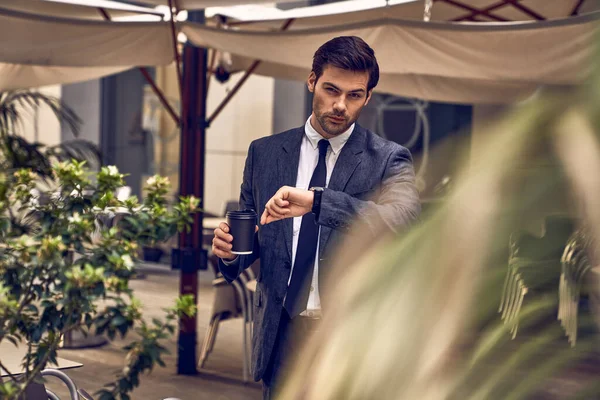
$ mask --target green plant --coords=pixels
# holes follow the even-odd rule
[[[41,107],[45,107],[51,110],[58,120],[67,126],[76,137],[79,135],[81,121],[74,111],[56,97],[29,90],[19,90],[15,91],[0,92],[0,146],[1,160],[0,165],[3,171],[9,171],[28,168],[36,172],[43,177],[51,177],[53,161],[68,161],[72,159],[80,161],[86,161],[89,168],[98,169],[101,163],[101,155],[97,146],[90,142],[78,139],[68,141],[52,146],[47,146],[40,143],[32,143],[23,138],[20,131],[26,119]]]
[[[126,363],[120,374],[99,393],[100,399],[129,399],[128,393],[139,384],[139,375],[161,363],[161,355],[166,351],[158,342],[174,331],[176,318],[183,314],[190,315],[196,311],[191,297],[180,298],[175,307],[167,311],[165,320],[144,321],[140,311],[140,305],[129,286],[129,281],[135,273],[135,263],[138,247],[153,240],[163,240],[178,230],[189,229],[192,214],[198,211],[198,199],[191,197],[182,198],[170,209],[166,206],[165,189],[169,182],[158,176],[146,189],[147,201],[141,204],[134,196],[122,202],[114,196],[114,191],[123,185],[123,175],[114,166],[102,167],[95,177],[85,167],[85,162],[60,162],[52,167],[53,191],[46,194],[47,201],[43,203],[32,193],[40,176],[29,168],[0,174],[0,342],[7,341],[27,347],[27,355],[23,361],[25,372],[22,379],[9,381],[0,386],[0,398],[15,399],[42,369],[54,362],[62,338],[70,331],[91,329],[112,339],[117,335],[124,336],[133,329],[140,337],[126,347]],[[107,217],[118,213],[126,215],[124,221],[113,226],[104,222]],[[27,216],[27,229],[16,223],[15,213]],[[160,230],[147,226],[149,222],[162,220]]]
[[[170,209],[169,208],[167,197],[170,192],[170,183],[168,178],[156,175],[149,178],[144,189],[144,198],[141,207],[152,211],[134,218],[125,218],[125,222],[130,224],[128,231],[132,232],[145,240],[149,247],[155,247],[158,242],[172,237],[176,232],[184,229],[192,223],[193,219],[190,215],[189,210],[197,206],[197,202],[192,198],[182,198],[179,202]],[[137,204],[131,204],[130,207],[137,207]]]

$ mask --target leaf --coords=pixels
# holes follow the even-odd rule
[[[109,391],[103,389],[103,390],[98,391],[94,394],[98,397],[99,395],[98,400],[116,400],[116,399],[113,394]]]
[[[122,325],[127,324],[127,320],[121,315],[117,315],[110,321],[111,326],[118,327]]]

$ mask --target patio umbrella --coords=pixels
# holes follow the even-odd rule
[[[48,17],[0,8],[0,46],[3,50],[0,55],[0,90],[4,90],[83,81],[108,75],[137,66],[147,66],[166,65],[172,62],[174,55],[170,27],[167,22],[140,23],[126,22],[105,22]]]
[[[218,29],[190,23],[183,24],[182,30],[194,44],[217,49],[234,54],[235,68],[243,68],[256,60],[262,61],[254,72],[271,76],[292,79],[305,79],[310,72],[312,56],[318,45],[336,36],[353,35],[362,37],[373,47],[378,57],[381,75],[380,91],[393,94],[430,100],[466,103],[495,103],[510,102],[528,95],[541,85],[564,85],[577,84],[587,75],[599,13],[549,21],[512,23],[459,23],[388,19],[374,20],[329,27],[280,32],[233,29]]]
[[[163,14],[153,8],[136,6],[109,0],[0,0],[0,8],[47,16],[82,19],[104,20],[104,16],[100,10],[101,8],[113,18],[119,18],[143,15],[154,16],[163,19]]]
[[[209,7],[222,7],[233,6],[243,4],[275,3],[283,3],[297,1],[295,0],[173,0],[173,3],[181,10],[196,10],[205,9]],[[137,0],[137,2],[155,6],[160,5],[169,5],[169,0]]]
[[[209,24],[215,25],[221,21],[221,16],[227,18],[228,23],[242,26],[246,29],[254,29],[258,30],[277,29],[287,20],[294,19],[294,23],[287,30],[291,30],[341,25],[384,19],[423,20],[424,9],[422,0],[349,0],[328,4],[284,10],[258,5],[251,5],[231,7],[216,7],[210,10]],[[506,1],[474,0],[451,1],[439,0],[434,2],[431,21],[467,21],[488,22],[517,21],[561,18],[571,15],[575,11],[582,13],[596,10],[598,5],[595,1],[564,0],[558,1],[536,0],[524,0],[517,2]]]

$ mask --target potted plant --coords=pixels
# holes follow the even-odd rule
[[[157,242],[169,239],[176,231],[174,228],[173,221],[168,219],[168,204],[166,199],[170,186],[169,181],[167,178],[156,175],[147,179],[144,191],[144,198],[143,202],[144,206],[152,210],[152,214],[148,214],[148,220],[144,222],[147,229],[146,235],[148,239],[148,244],[143,247],[143,257],[145,261],[158,262],[164,253],[162,249],[157,246]]]
[[[139,383],[140,374],[151,369],[157,364],[164,365],[160,356],[167,351],[159,342],[174,332],[179,316],[194,314],[196,306],[189,295],[176,299],[174,306],[166,310],[164,319],[147,321],[142,318],[141,305],[128,285],[135,273],[138,247],[164,240],[180,230],[189,228],[199,203],[198,199],[191,197],[182,198],[170,208],[166,208],[165,189],[169,180],[156,176],[146,189],[146,200],[141,204],[135,196],[122,201],[114,195],[116,189],[124,185],[123,176],[114,165],[100,168],[100,153],[92,143],[78,140],[50,146],[29,142],[17,134],[25,111],[31,111],[41,106],[47,107],[77,135],[80,119],[57,98],[26,90],[0,93],[0,344],[7,342],[26,347],[22,373],[18,380],[13,376],[0,384],[0,398],[9,400],[20,398],[27,386],[38,378],[40,371],[55,362],[58,348],[66,334],[78,331],[108,336],[110,340],[134,331],[137,338],[124,348],[126,355],[123,368],[97,395],[100,400],[129,399],[129,394]],[[118,214],[123,216],[121,222],[105,224]],[[0,353],[0,368],[6,368]],[[159,222],[159,229],[148,222]],[[90,166],[99,172],[91,173]]]
[[[38,181],[38,175],[30,169],[21,169],[11,174],[0,173],[0,342],[7,341],[29,348],[23,363],[25,373],[21,380],[9,380],[0,386],[0,398],[16,399],[40,371],[55,360],[62,338],[70,332],[95,330],[96,334],[105,334],[111,339],[135,330],[140,338],[128,345],[125,366],[116,379],[98,394],[100,399],[128,398],[127,393],[139,384],[139,374],[162,362],[161,355],[166,351],[158,342],[175,330],[175,322],[182,313],[192,314],[196,308],[189,296],[179,299],[176,306],[168,310],[163,321],[155,320],[149,323],[142,319],[141,308],[128,284],[135,273],[135,263],[138,247],[152,240],[162,240],[180,229],[188,228],[192,220],[191,214],[197,211],[198,199],[191,197],[183,198],[169,210],[155,206],[165,201],[162,189],[169,181],[156,176],[159,185],[149,185],[146,190],[153,203],[140,203],[135,196],[121,202],[114,195],[114,190],[123,184],[123,176],[114,166],[102,167],[93,180],[84,162],[61,162],[53,167],[53,191],[48,194],[48,203],[40,204],[33,193]],[[121,223],[111,227],[99,223],[106,215],[120,213],[127,215]],[[148,226],[147,222],[162,219],[162,231]],[[4,368],[0,353],[0,367]]]

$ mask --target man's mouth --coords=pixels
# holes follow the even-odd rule
[[[341,117],[332,116],[328,116],[328,118],[332,121],[336,123],[341,123],[345,122],[345,118]]]

